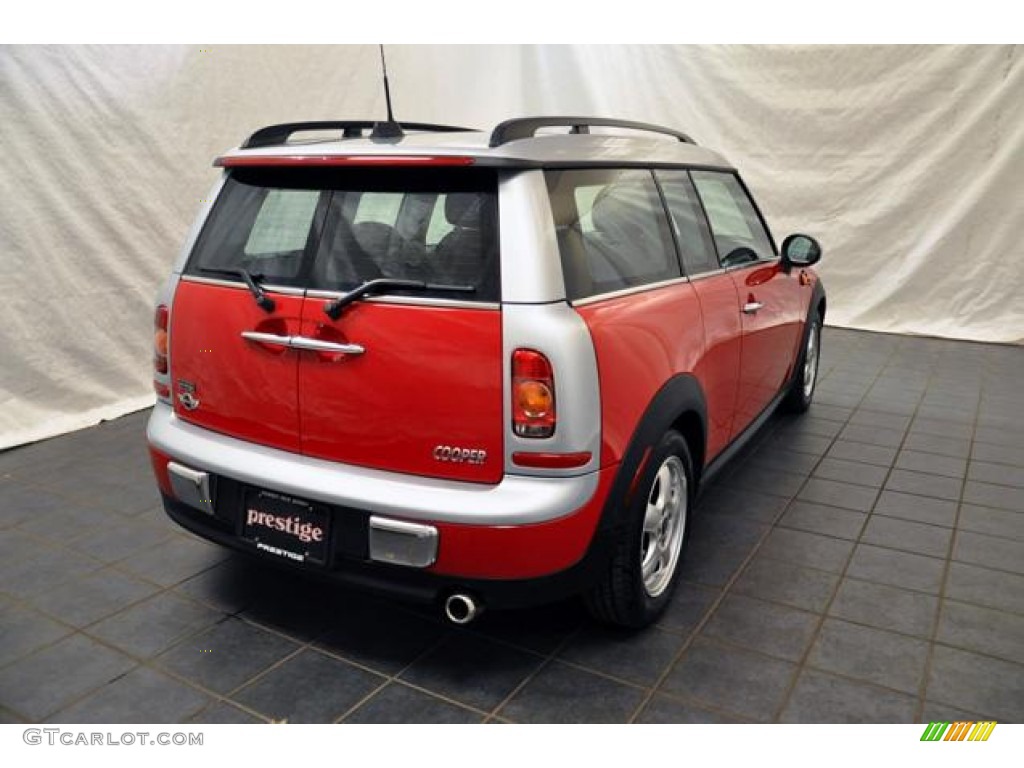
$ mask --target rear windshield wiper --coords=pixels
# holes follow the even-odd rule
[[[224,268],[200,267],[199,271],[204,273],[225,275],[241,277],[260,308],[269,313],[274,311],[276,305],[273,299],[268,297],[258,283],[264,278],[263,274],[251,274],[247,270],[239,268]]]
[[[472,293],[477,290],[471,285],[452,285],[428,283],[421,281],[386,278],[380,278],[365,282],[351,291],[332,301],[325,303],[323,308],[326,314],[333,320],[337,320],[345,307],[366,295],[402,290],[421,291],[438,291]]]

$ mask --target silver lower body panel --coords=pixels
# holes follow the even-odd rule
[[[413,521],[498,526],[537,524],[567,516],[582,508],[592,497],[598,487],[598,471],[567,477],[541,477],[506,474],[499,484],[489,485],[434,479],[359,467],[313,458],[241,440],[193,425],[177,417],[170,405],[158,401],[148,422],[147,435],[150,445],[190,471],[226,476],[238,481],[302,498],[364,510],[373,514]],[[184,484],[189,482],[187,476],[178,479]],[[197,487],[196,493],[207,492]]]

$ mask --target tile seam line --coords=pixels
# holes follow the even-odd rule
[[[795,494],[791,497],[775,516],[744,559],[733,572],[695,627],[689,637],[653,685],[650,692],[640,703],[627,722],[634,723],[679,662],[692,646],[693,642],[718,610],[724,600],[750,563],[761,549],[778,522],[789,509],[796,497],[806,484],[806,477]],[[828,440],[828,447],[819,455],[811,473],[819,466],[839,438],[823,438]],[[767,443],[778,429],[777,424],[771,432],[758,441],[757,446]],[[873,381],[877,379],[894,353],[890,350]],[[854,406],[843,423],[843,428],[849,424],[849,421],[858,408]],[[822,377],[822,381],[834,371],[834,365]],[[794,681],[799,673],[799,664],[792,675]]]
[[[852,546],[829,597],[820,614],[815,627],[777,708],[770,722],[778,723],[790,703],[801,675],[808,666],[810,655],[821,634],[825,622],[843,584],[850,566],[869,524],[882,492],[878,492],[862,523],[859,534]],[[898,355],[899,345],[895,344],[884,361],[880,366],[874,382],[878,381],[882,374]],[[894,471],[896,459],[910,432],[904,432],[900,445],[896,447],[895,455],[888,466],[886,476],[882,486],[883,489]],[[917,413],[927,388],[927,382],[917,400],[911,415],[911,423]],[[854,409],[855,414],[870,394],[871,386]],[[934,363],[930,365],[927,381],[931,380]]]
[[[922,676],[919,686],[919,700],[915,715],[915,719],[921,719],[928,691],[938,636],[944,610],[949,578],[961,531],[960,522],[968,480],[966,471],[960,485],[960,494],[955,516],[953,532],[947,547],[947,558],[944,565],[939,589],[937,609],[933,618]],[[976,415],[985,392],[985,377],[982,376],[975,407]],[[978,429],[977,414],[971,428],[970,451],[973,455],[975,437]]]

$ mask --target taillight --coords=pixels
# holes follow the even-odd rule
[[[169,373],[168,356],[168,322],[169,314],[167,306],[161,304],[156,310],[154,321],[154,370],[156,375],[165,376]],[[159,396],[164,397],[169,397],[169,390],[165,382],[154,381],[154,386]]]
[[[552,368],[549,361],[542,353],[527,349],[516,349],[512,357],[512,404],[513,430],[516,436],[534,438],[547,438],[554,434],[556,422],[555,393]]]

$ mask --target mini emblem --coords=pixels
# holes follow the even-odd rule
[[[182,406],[187,410],[192,411],[199,407],[200,401],[191,392],[180,392],[178,395],[178,399]]]
[[[444,445],[434,446],[433,453],[434,460],[441,462],[466,463],[481,465],[485,463],[487,456],[487,451],[480,449],[473,449]]]

